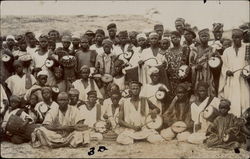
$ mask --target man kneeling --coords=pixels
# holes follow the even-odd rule
[[[57,96],[57,101],[59,105],[59,107],[53,108],[50,109],[46,115],[44,120],[43,123],[43,127],[37,128],[32,134],[32,146],[34,147],[45,146],[54,147],[52,148],[67,146],[76,147],[81,144],[86,144],[90,142],[89,131],[87,126],[83,124],[83,118],[80,114],[78,109],[75,107],[69,106],[69,98],[67,93],[66,92],[62,92]]]
[[[124,103],[121,107],[119,115],[119,122],[120,126],[125,127],[124,131],[119,134],[117,138],[117,142],[123,144],[130,144],[134,143],[134,140],[140,140],[145,139],[151,143],[155,143],[160,142],[165,140],[159,135],[159,134],[156,130],[150,129],[148,129],[145,125],[145,119],[147,115],[151,113],[152,118],[158,113],[160,112],[159,108],[153,105],[150,101],[145,98],[143,98],[139,97],[140,92],[141,88],[141,84],[139,82],[133,81],[129,85],[131,93],[131,98],[128,98],[124,99]]]

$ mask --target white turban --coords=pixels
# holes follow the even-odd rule
[[[147,39],[147,37],[145,33],[141,33],[139,34],[138,34],[136,38],[137,40],[137,41],[141,38]]]
[[[12,35],[8,35],[6,38],[6,40],[11,39],[13,39],[15,42],[15,37]]]
[[[149,34],[149,38],[154,37],[154,36],[159,37],[159,35],[155,32],[153,32]]]
[[[151,67],[148,71],[149,76],[153,74],[154,73],[159,73],[159,69],[155,67]]]
[[[44,70],[41,71],[37,73],[37,77],[41,76],[39,75],[44,75],[48,77],[48,72]]]

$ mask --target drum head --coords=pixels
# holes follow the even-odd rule
[[[52,87],[52,91],[55,93],[59,93],[59,88],[57,87]]]
[[[51,67],[54,65],[54,61],[52,60],[48,60],[48,58],[45,62],[46,67],[50,68]]]
[[[243,78],[244,77],[249,78],[250,76],[250,65],[248,65],[244,67],[242,71]]]
[[[207,119],[211,117],[214,112],[214,110],[215,108],[211,106],[208,107],[204,110],[203,115],[204,119]]]
[[[145,125],[150,129],[158,129],[162,126],[163,122],[163,120],[161,116],[159,115],[158,114],[154,120],[153,118],[152,120],[151,115],[149,115],[146,117],[146,121],[144,122],[148,123]]]
[[[173,132],[178,133],[180,133],[186,130],[187,128],[187,126],[185,122],[181,121],[178,121],[174,123],[171,127],[173,131]]]
[[[94,126],[95,131],[98,132],[103,133],[107,131],[106,126],[106,122],[104,121],[99,121],[95,123]]]
[[[165,96],[165,92],[163,91],[157,91],[155,95],[156,99],[158,100],[162,100]]]
[[[11,57],[5,54],[2,56],[2,61],[4,62],[8,62],[11,58]]]
[[[220,59],[217,57],[211,57],[208,62],[209,66],[212,68],[217,68],[221,63]]]
[[[41,104],[39,107],[40,112],[45,113],[48,111],[48,107],[44,104]]]
[[[102,77],[102,81],[106,83],[112,82],[113,78],[110,74],[104,74]]]
[[[222,142],[228,142],[229,140],[229,134],[223,134],[222,140],[224,141]]]

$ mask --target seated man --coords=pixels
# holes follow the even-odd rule
[[[79,100],[79,96],[80,92],[76,89],[75,88],[71,88],[68,93],[70,102],[69,101],[69,105],[75,107],[79,108],[80,106],[84,104],[85,103],[81,100]]]
[[[1,135],[6,141],[6,139],[11,141],[12,143],[19,144],[26,142],[29,142],[30,137],[29,135],[31,134],[27,133],[24,127],[26,125],[29,123],[33,123],[33,119],[22,109],[21,108],[21,100],[18,96],[12,95],[10,98],[10,104],[7,111],[6,111],[4,116],[3,121],[1,124]],[[12,115],[18,116],[20,120],[19,121],[16,117],[15,122],[15,123],[12,121],[10,121]],[[20,127],[19,131],[15,131],[14,133],[13,129],[17,130],[17,128],[15,128],[19,126],[20,126]],[[8,126],[8,122],[12,122],[12,126],[10,123],[8,128],[7,124]],[[21,123],[23,124],[21,127],[19,124]],[[26,124],[23,123],[27,122],[26,123]],[[16,125],[14,124],[17,123]],[[3,131],[3,135],[2,133]]]
[[[97,92],[93,90],[87,93],[87,100],[83,105],[79,106],[80,113],[82,117],[84,117],[85,120],[84,123],[85,124],[89,127],[92,128],[94,128],[96,123],[101,120],[101,106],[97,101]],[[92,140],[102,140],[102,134],[98,132],[96,133],[95,131],[91,131],[90,136]]]
[[[166,128],[161,131],[161,135],[167,140],[171,140],[175,138],[176,137],[178,141],[186,141],[192,130],[193,123],[191,119],[191,113],[189,101],[190,100],[190,96],[188,94],[189,85],[182,83],[177,85],[176,92],[176,96],[175,96],[166,112],[163,113],[164,125]]]
[[[241,142],[243,142],[244,138],[240,133],[240,129],[243,127],[244,123],[241,119],[237,118],[234,114],[228,113],[230,109],[231,102],[229,100],[225,99],[221,99],[219,106],[219,111],[220,115],[214,120],[212,124],[208,127],[206,135],[207,135],[207,139],[205,141],[205,145],[209,147],[214,147],[218,148],[231,149],[239,148]]]
[[[121,127],[124,127],[124,131],[119,134],[117,138],[117,142],[121,144],[133,144],[135,139],[140,140],[145,139],[151,143],[155,143],[163,141],[163,139],[156,130],[150,129],[149,130],[146,126],[145,119],[150,113],[153,119],[156,115],[156,114],[160,112],[159,108],[158,108],[145,98],[143,98],[139,97],[139,96],[141,89],[141,83],[140,83],[136,81],[131,81],[130,84],[131,98],[128,98],[124,99],[124,104],[121,106],[119,116],[119,123]]]
[[[218,98],[214,97],[209,97],[208,94],[208,84],[204,82],[200,82],[199,84],[198,82],[196,93],[197,95],[194,100],[191,104],[191,117],[194,124],[193,134],[190,135],[188,139],[188,142],[196,144],[202,144],[204,139],[206,139],[206,137],[205,135],[208,127],[211,122],[203,117],[204,110],[208,107],[213,107],[217,109],[218,109],[220,100]]]
[[[35,129],[35,130],[32,134],[32,147],[48,146],[53,148],[67,146],[76,147],[80,145],[81,144],[86,144],[90,142],[89,134],[87,130],[88,128],[87,126],[83,124],[83,118],[76,107],[69,106],[69,98],[67,93],[65,92],[60,92],[57,98],[57,101],[59,105],[59,107],[52,109],[49,110],[43,122],[43,126],[39,128]]]

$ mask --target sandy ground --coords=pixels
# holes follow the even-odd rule
[[[64,148],[50,149],[47,147],[33,149],[29,143],[19,145],[15,145],[10,143],[4,142],[1,145],[1,157],[14,158],[54,158],[52,157],[61,158],[116,158],[225,158],[229,159],[230,158],[245,159],[250,158],[250,152],[245,151],[244,149],[240,149],[240,153],[236,153],[232,150],[217,149],[211,148],[207,148],[203,145],[195,145],[174,140],[170,141],[166,141],[160,144],[152,144],[145,142],[137,142],[132,145],[127,146],[118,144],[110,141],[102,141],[98,142],[96,141],[92,143],[86,147],[72,148]],[[90,147],[96,147],[96,153],[90,157],[88,154]],[[97,152],[99,146],[105,146],[108,150],[101,152]]]

